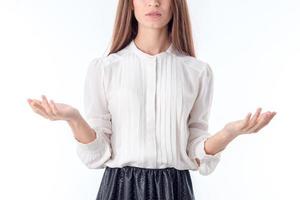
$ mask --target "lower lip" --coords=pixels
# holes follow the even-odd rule
[[[146,15],[146,16],[151,18],[156,19],[161,17],[161,15],[157,15],[153,14],[155,15]]]

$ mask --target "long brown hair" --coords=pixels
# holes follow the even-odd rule
[[[188,6],[185,0],[171,0],[171,11],[173,15],[171,19],[168,24],[168,33],[171,41],[176,50],[182,53],[195,57],[195,53],[192,35],[192,31],[190,19],[189,15]],[[136,36],[138,31],[138,23],[134,15],[133,6],[132,0],[119,0],[116,14],[113,32],[110,49],[108,55],[116,52],[122,49],[128,45]]]

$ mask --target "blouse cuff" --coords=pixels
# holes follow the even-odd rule
[[[210,159],[215,159],[213,160],[220,159],[221,155],[221,151],[213,155],[209,154],[207,154],[204,147],[205,147],[204,142],[205,144],[205,141],[209,138],[207,137],[199,143],[195,148],[195,157],[196,157],[201,160],[199,161]]]
[[[220,151],[217,153],[213,155],[209,154],[207,154],[204,148],[204,144],[208,137],[206,137],[206,138],[196,145],[195,150],[193,153],[192,158],[193,156],[193,160],[197,166],[197,170],[198,170],[200,174],[204,175],[208,175],[213,172],[220,160],[222,151]],[[197,157],[200,161],[200,167],[196,160],[195,160]]]
[[[94,129],[96,134],[96,138],[92,141],[88,143],[84,143],[80,142],[77,138],[74,137],[78,147],[79,148],[82,150],[87,151],[98,151],[102,149],[103,143],[107,143],[108,142],[106,136],[102,135],[104,134],[102,130],[101,129],[93,128]]]

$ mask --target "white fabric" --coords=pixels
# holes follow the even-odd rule
[[[119,51],[108,56],[99,56],[90,61],[85,79],[84,94],[84,116],[88,123],[96,131],[97,137],[93,142],[85,144],[75,140],[77,144],[77,153],[80,159],[89,169],[100,169],[106,166],[113,167],[134,166],[146,168],[160,168],[173,167],[180,170],[184,169],[197,170],[203,175],[207,175],[213,172],[220,160],[221,151],[214,155],[207,154],[204,149],[204,142],[210,135],[208,131],[208,123],[213,94],[213,73],[211,67],[206,63],[198,59],[179,52],[172,45],[165,51],[155,55],[148,54],[139,49],[133,40],[127,46]],[[196,156],[200,161],[200,167],[196,161]]]

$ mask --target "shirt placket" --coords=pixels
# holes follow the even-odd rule
[[[156,123],[155,125],[156,119],[155,120],[156,114],[156,95],[157,69],[157,59],[158,58],[154,57],[149,59],[149,64],[147,68],[147,78],[148,76],[147,83],[148,88],[147,93],[147,102],[146,106],[147,118],[146,122],[147,126],[147,133],[149,137],[153,142],[151,150],[152,151],[151,156],[151,158],[154,162],[156,167],[157,156],[156,143]]]

